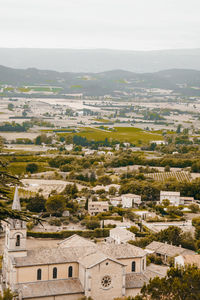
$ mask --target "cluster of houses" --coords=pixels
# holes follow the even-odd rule
[[[91,216],[95,215],[99,213],[105,212],[109,210],[109,205],[116,206],[114,207],[120,206],[123,208],[138,208],[142,203],[141,197],[142,196],[129,193],[127,194],[123,194],[119,196],[114,196],[116,197],[110,196],[110,197],[109,201],[89,201],[88,206],[88,211]],[[163,200],[169,200],[170,204],[170,205],[175,206],[184,205],[188,205],[193,203],[197,203],[196,200],[195,201],[193,197],[182,197],[180,196],[180,192],[166,191],[161,191],[160,194],[160,199],[159,204],[163,204]],[[106,187],[100,186],[94,187],[94,191],[98,191],[100,189],[105,189],[105,191],[108,191],[110,186],[115,186],[119,189],[119,185],[110,185]],[[140,213],[136,211],[135,214],[139,213],[140,217],[143,219],[145,219],[149,213],[148,211],[141,211],[141,216]]]
[[[114,198],[110,198],[110,204],[109,203],[108,201],[89,201],[88,206],[88,211],[90,215],[96,215],[96,214],[101,212],[105,212],[109,210],[109,205],[118,206],[120,205],[123,208],[130,208],[137,207],[142,203],[141,198],[141,196],[132,194],[125,194]]]
[[[20,220],[10,219],[6,224],[2,274],[1,277],[1,289],[10,288],[15,295],[15,299],[21,299],[37,300],[41,299],[52,300],[77,300],[85,296],[97,300],[103,298],[107,300],[125,296],[134,296],[138,294],[144,283],[148,283],[150,279],[157,276],[164,277],[168,268],[167,266],[160,266],[155,269],[152,265],[147,266],[147,257],[150,253],[160,257],[164,264],[168,265],[169,259],[175,259],[175,265],[185,266],[188,264],[194,264],[200,267],[200,256],[193,251],[181,247],[155,241],[151,242],[144,250],[128,243],[131,240],[135,240],[135,234],[124,228],[118,227],[111,229],[109,237],[104,241],[97,243],[88,240],[77,235],[72,236],[59,242],[56,247],[52,248],[42,247],[44,248],[27,249],[27,235],[26,222]],[[21,210],[20,200],[16,192],[13,203],[12,209],[19,211]],[[128,194],[127,199],[134,199]],[[108,208],[101,206],[103,210]]]

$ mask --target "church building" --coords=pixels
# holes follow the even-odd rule
[[[134,296],[138,294],[144,283],[149,281],[149,279],[160,275],[156,272],[150,271],[146,266],[146,252],[142,249],[129,244],[123,244],[95,243],[77,235],[74,235],[58,243],[57,247],[53,248],[39,248],[32,250],[27,250],[26,245],[27,236],[26,231],[26,222],[18,220],[10,220],[6,227],[5,240],[5,246],[3,259],[2,282],[2,288],[8,287],[17,295],[15,299],[22,299],[37,300],[41,299],[48,300],[77,300],[84,296],[97,300],[103,299],[110,300],[117,297],[128,296]],[[17,188],[16,189],[12,208],[20,211],[21,209]]]

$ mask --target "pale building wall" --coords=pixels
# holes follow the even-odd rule
[[[137,205],[141,204],[142,200],[141,202],[141,196],[139,195],[135,195],[133,198],[134,205],[135,204],[139,204]]]
[[[110,300],[117,297],[121,297],[123,296],[122,291],[123,293],[123,281],[124,267],[121,265],[117,263],[110,260],[106,260],[101,263],[97,265],[90,269],[90,274],[91,280],[90,278],[91,283],[89,285],[89,290],[91,287],[91,291],[87,292],[86,296],[90,296],[95,300],[103,299],[106,300]],[[107,275],[111,277],[111,285],[107,288],[103,288],[101,282],[102,278],[106,275]]]
[[[160,202],[161,204],[163,200],[167,199],[169,200],[171,205],[179,206],[181,204],[180,193],[178,192],[174,194],[168,193],[167,192],[163,193],[162,192],[161,190],[160,197]]]
[[[81,293],[77,294],[74,294],[66,295],[54,296],[56,297],[52,300],[77,300],[84,296],[84,293],[79,294]]]
[[[128,296],[133,297],[134,297],[138,295],[139,293],[140,295],[140,291],[141,289],[140,288],[136,288],[134,289],[126,289],[126,297],[130,297]]]
[[[79,278],[81,283],[84,289],[85,287],[85,269],[80,263],[79,268]]]
[[[71,294],[67,295],[51,296],[39,298],[28,298],[26,299],[33,300],[42,300],[40,299],[49,300],[77,300],[84,296],[85,295],[82,293],[77,294]]]
[[[42,270],[42,277],[41,281],[46,280],[48,280],[48,266],[33,266],[29,267],[23,267],[17,268],[17,272],[16,277],[17,275],[17,281],[18,283],[33,282],[37,281],[37,270],[40,269]]]
[[[117,232],[117,228],[113,228],[115,229],[111,229],[109,234],[110,236],[115,242],[117,244],[125,243],[129,241],[130,240],[135,240],[135,234],[130,232],[125,229],[124,228],[124,233],[123,238],[121,234]]]
[[[13,287],[17,282],[17,276],[16,272],[17,272],[16,268],[10,263],[10,275],[9,273],[10,279],[10,286]]]
[[[129,208],[133,207],[134,203],[135,204],[139,205],[141,202],[141,196],[139,195],[133,195],[125,194],[121,196],[122,202],[122,206],[125,208]]]
[[[19,228],[17,229],[10,229],[8,225],[6,228],[5,242],[6,246],[9,250],[17,250],[26,249],[26,229],[22,228],[24,229]],[[16,238],[18,234],[20,237],[20,246],[16,246]]]
[[[88,203],[88,210],[89,214],[93,215],[98,213],[108,211],[109,209],[109,205],[107,201],[92,201]]]
[[[50,296],[46,297],[42,297],[42,299],[47,300],[54,300],[54,296]],[[41,298],[28,298],[26,299],[33,300],[41,300]]]
[[[67,264],[57,264],[49,265],[49,280],[52,280],[53,278],[53,268],[56,267],[57,269],[57,279],[64,279],[68,278],[68,270],[69,266],[72,266],[73,270],[72,278],[78,278],[79,274],[79,267],[78,263],[69,263]]]
[[[20,267],[15,269],[17,269],[16,276],[16,282],[19,283],[32,282],[37,281],[37,270],[40,269],[42,270],[42,276],[41,281],[49,280],[53,280],[53,268],[57,266],[57,279],[67,279],[68,277],[68,270],[69,266],[73,266],[73,278],[78,278],[79,273],[78,268],[78,263],[67,263],[63,264],[58,264],[46,265],[38,266]]]
[[[122,207],[125,208],[132,208],[133,204],[133,198],[131,197],[123,196],[122,194]]]
[[[182,255],[180,255],[174,258],[174,262],[176,267],[179,266],[180,267],[184,267],[185,263],[184,264],[184,259]]]
[[[120,261],[122,263],[126,265],[126,273],[132,273],[132,262],[135,261],[136,265],[135,273],[139,273],[144,272],[142,271],[146,270],[146,256],[142,257],[144,258],[138,257],[140,258],[126,258],[118,259],[118,261]],[[142,260],[144,259],[144,270],[143,269],[143,264]]]

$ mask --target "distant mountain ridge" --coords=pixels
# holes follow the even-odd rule
[[[64,72],[60,72],[48,70],[40,70],[35,68],[21,69],[16,69],[0,66],[0,84],[6,84],[13,85],[18,87],[22,87],[28,85],[48,85],[62,88],[62,93],[82,93],[85,95],[96,96],[109,94],[114,95],[118,91],[129,93],[134,89],[141,88],[152,88],[169,89],[179,93],[195,96],[200,95],[200,71],[196,70],[174,69],[161,71],[153,73],[134,73],[129,71],[119,70],[114,70],[97,73],[84,73]]]
[[[168,69],[193,69],[200,70],[200,49],[186,49],[168,50],[146,51],[130,51],[120,50],[98,49],[93,50],[85,49],[81,50],[73,49],[45,49],[23,48],[0,48],[0,65],[4,65],[15,68],[26,68],[31,67],[46,70],[54,70],[62,72],[98,72],[96,73],[112,70],[121,69],[138,73],[150,73]]]

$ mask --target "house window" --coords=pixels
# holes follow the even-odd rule
[[[72,277],[73,273],[73,269],[71,265],[68,269],[68,277]]]
[[[20,246],[20,235],[17,235],[16,238],[16,246]]]
[[[56,279],[57,277],[57,268],[55,266],[53,269],[53,279]]]
[[[39,269],[37,271],[37,280],[41,280],[42,276],[42,271],[43,270]]]
[[[135,272],[136,268],[136,262],[134,260],[132,263],[132,272]]]

